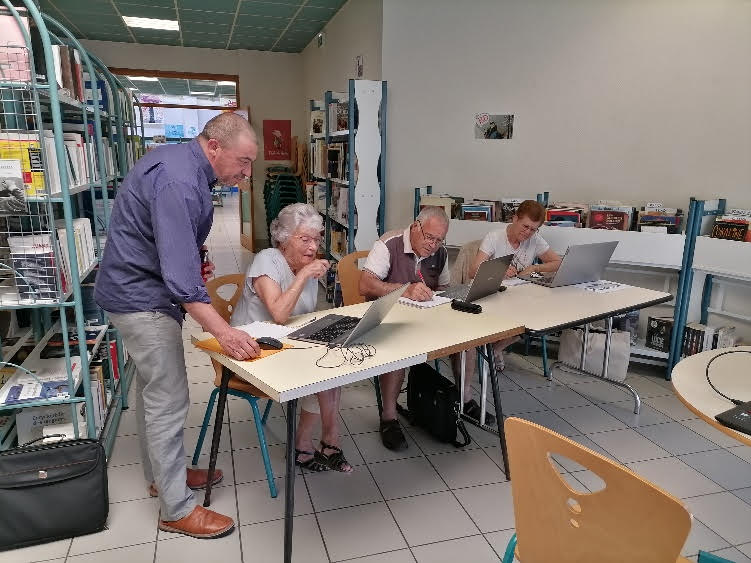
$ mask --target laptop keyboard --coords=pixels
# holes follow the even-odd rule
[[[470,288],[470,284],[464,284],[449,288],[442,292],[438,293],[438,295],[448,298],[453,299],[457,299],[461,300],[465,299],[468,293]]]
[[[352,330],[359,322],[361,318],[353,317],[344,317],[308,336],[308,339],[320,342],[328,343],[333,341],[343,334]]]

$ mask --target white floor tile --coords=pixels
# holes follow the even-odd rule
[[[404,429],[406,434],[416,442],[419,447],[420,452],[414,455],[421,453],[427,455],[442,453],[456,452],[457,448],[450,443],[437,440],[425,430],[417,426],[413,426],[403,422],[402,428]],[[478,429],[468,424],[466,426],[471,436],[478,435],[482,435],[476,442],[475,440],[463,449],[474,449],[478,447],[486,441],[491,444],[493,440],[493,435]],[[497,436],[494,443],[498,443]],[[471,433],[476,430],[475,434]]]
[[[243,526],[239,529],[243,552],[247,556],[247,561],[260,562],[275,562],[283,560],[283,548],[284,520],[277,520],[270,522]],[[314,515],[294,517],[293,540],[292,544],[293,554],[293,561],[297,563],[328,563],[329,561]]]
[[[687,408],[674,396],[664,396],[662,397],[655,397],[649,398],[644,401],[648,404],[664,414],[677,421],[681,421],[698,418]]]
[[[156,548],[156,542],[125,547],[81,555],[68,557],[67,561],[74,563],[144,563],[153,561]]]
[[[749,543],[744,545],[738,546],[737,547],[743,554],[751,558],[751,543]]]
[[[66,539],[58,541],[7,551],[0,553],[0,562],[5,563],[29,563],[41,561],[57,560],[61,558],[64,561],[71,544],[71,539]]]
[[[624,389],[595,379],[579,383],[575,387],[576,392],[581,394],[590,401],[597,404],[604,403],[622,402],[631,398],[630,393]]]
[[[728,451],[750,463],[751,463],[751,446],[741,445],[740,446],[732,447],[728,448]]]
[[[590,470],[585,470],[583,471],[579,471],[569,474],[577,481],[583,485],[586,491],[593,492],[597,492],[605,488],[606,484],[604,480],[596,473]],[[572,486],[575,490],[582,492],[578,487]],[[565,474],[561,475],[565,478]],[[565,480],[570,483],[568,479]]]
[[[397,550],[408,546],[404,539],[385,502],[371,504],[319,513],[318,518],[320,526],[331,560],[336,561]]]
[[[751,506],[736,497],[728,492],[689,498],[684,501],[690,512],[707,526],[733,545],[743,544],[751,541],[751,527],[749,523],[751,519]]]
[[[725,488],[730,490],[751,487],[751,464],[724,450],[715,450],[713,451],[696,453],[679,456],[681,460]]]
[[[152,542],[156,540],[157,534],[158,503],[156,499],[146,499],[111,504],[108,520],[108,528],[98,533],[74,538],[69,555],[75,555]]]
[[[525,390],[515,390],[511,391],[501,391],[501,403],[504,416],[513,416],[522,413],[547,410],[546,406],[536,399]]]
[[[145,481],[141,463],[129,465],[108,467],[108,476],[109,502],[112,503],[149,498],[148,490],[147,489],[149,484]]]
[[[374,555],[358,558],[353,562],[358,563],[414,563],[415,559],[409,549],[402,549],[400,550]]]
[[[108,467],[114,467],[128,464],[141,463],[141,454],[139,438],[137,435],[130,435],[126,436],[121,436],[116,438],[110,458],[108,462]]]
[[[634,404],[633,400],[620,402],[603,404],[599,406],[607,412],[617,418],[631,427],[639,427],[670,422],[673,422],[670,418],[646,404],[642,402],[639,415],[634,413]]]
[[[751,505],[751,487],[748,488],[738,489],[731,492],[746,502]]]
[[[237,485],[237,501],[239,513],[239,521],[241,525],[251,524],[284,518],[285,500],[285,479],[276,479],[276,483],[278,494],[277,498],[271,498],[267,481]],[[313,512],[312,506],[305,482],[302,478],[295,478],[295,516],[309,514]]]
[[[371,406],[377,406],[375,390],[373,386],[360,386],[356,387],[347,387],[342,390],[340,405],[340,409],[347,409]],[[378,429],[377,425],[374,430]]]
[[[493,548],[497,555],[499,560],[502,559],[509,541],[514,533],[513,529],[509,530],[506,530],[485,534],[487,540]],[[518,563],[518,559],[514,558],[514,562]]]
[[[185,425],[185,428],[193,428],[200,427],[203,423],[204,418],[208,404],[209,403],[191,403],[189,407]],[[209,424],[213,426],[216,416],[216,402],[215,400],[209,419]],[[224,422],[228,423],[230,419],[229,416],[229,408],[225,408]]]
[[[660,384],[656,378],[641,376],[635,376],[629,375],[625,382],[634,388],[642,399],[659,396],[672,395],[673,393],[671,389],[665,386]],[[663,378],[661,381],[666,382]]]
[[[559,409],[555,411],[558,415],[581,432],[585,434],[610,430],[625,428],[625,424],[596,406],[588,406]]]
[[[137,435],[137,420],[135,412],[135,403],[131,409],[122,412],[116,436]]]
[[[700,473],[678,459],[671,457],[670,458],[658,459],[627,464],[629,468],[652,483],[680,498],[709,494],[724,491],[721,487]]]
[[[708,551],[724,548],[729,546],[728,542],[711,530],[695,517],[692,519],[692,528],[681,552],[684,557],[692,556],[697,554],[699,550]]]
[[[241,563],[240,535],[236,529],[232,534],[224,537],[210,540],[199,539],[182,536],[171,539],[157,541],[156,556],[153,563],[182,563],[188,561],[220,561],[224,563]]]
[[[260,444],[258,437],[258,433],[255,424],[252,420],[238,422],[231,422],[230,427],[232,438],[232,447],[235,449],[242,449],[252,447],[258,447]],[[287,427],[285,418],[270,418],[263,427],[267,445],[277,445],[286,443]]]
[[[366,433],[378,431],[380,419],[377,406],[368,406],[359,408],[347,409],[341,409],[340,414],[345,423],[348,430],[351,434]]]
[[[519,414],[518,417],[538,424],[565,436],[572,436],[580,433],[580,431],[561,418],[559,415],[552,411],[538,411]],[[499,443],[496,438],[496,445]],[[489,435],[487,432],[482,433]]]
[[[713,427],[703,420],[696,418],[698,419],[686,420],[680,423],[696,432],[718,445],[724,447],[733,447],[738,445],[738,441],[728,435]]]
[[[441,492],[427,495],[394,500],[388,502],[398,525],[410,546],[419,545],[476,534],[480,532],[451,492]],[[426,514],[441,515],[437,518],[424,518]]]
[[[318,512],[376,502],[383,499],[369,471],[364,467],[359,467],[349,474],[333,471],[327,471],[316,473],[310,473],[305,476],[313,505]]]
[[[497,562],[498,558],[488,542],[482,535],[477,535],[411,548],[418,563],[453,563],[470,558],[473,563],[484,563]]]
[[[717,445],[687,428],[678,422],[670,422],[666,424],[660,424],[639,428],[637,431],[659,445],[674,455],[679,455],[718,449]]]
[[[529,389],[529,393],[544,404],[551,409],[567,408],[579,406],[586,406],[592,404],[589,400],[578,393],[563,385],[555,384],[554,385]]]
[[[483,533],[512,528],[514,524],[514,515],[510,481],[494,484],[455,490],[454,494],[473,520]]]
[[[748,557],[737,548],[728,548],[712,552],[712,554],[717,556],[722,557],[734,563],[751,563],[751,559]]]
[[[475,449],[443,454],[439,454],[428,456],[430,462],[444,481],[453,489],[495,483],[505,480],[505,473],[480,449]]]
[[[421,451],[409,433],[405,431],[405,436],[408,444],[408,448],[402,451],[393,451],[386,448],[382,443],[379,431],[378,432],[353,435],[353,439],[366,462],[371,463],[399,459],[421,455]]]
[[[199,427],[185,428],[183,439],[186,455],[192,456],[198,441],[200,431]],[[231,451],[230,433],[228,424],[223,424],[220,436],[219,452]],[[201,451],[202,454],[210,454],[213,437],[213,431],[214,427],[213,422],[207,429]]]
[[[387,500],[447,490],[447,486],[430,464],[424,457],[419,457],[372,464],[369,468],[383,496]]]
[[[235,450],[233,453],[236,483],[246,483],[266,479],[266,475],[260,448],[247,448],[249,449]],[[286,446],[282,445],[270,446],[268,449],[273,472],[276,477],[284,477],[286,470]],[[301,474],[299,468],[297,474]]]
[[[612,431],[590,434],[589,436],[594,442],[613,455],[623,463],[666,457],[671,455],[666,451],[631,429],[621,429]]]

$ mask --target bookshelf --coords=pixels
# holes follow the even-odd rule
[[[10,170],[22,170],[14,185],[23,188],[11,194],[17,201],[3,208],[0,214],[0,310],[11,326],[24,318],[29,326],[1,342],[0,369],[0,416],[11,414],[10,430],[0,437],[0,447],[8,448],[27,434],[20,420],[37,409],[54,410],[62,422],[69,423],[73,439],[82,435],[102,440],[109,456],[122,409],[127,407],[127,391],[134,371],[131,363],[126,365],[124,350],[117,331],[108,325],[104,313],[84,298],[83,285],[98,268],[109,222],[109,211],[120,180],[142,151],[131,93],[56,20],[40,12],[32,0],[23,0],[17,7],[5,0],[0,5],[0,31],[13,42],[0,48],[6,72],[0,80],[0,162]]]
[[[323,101],[310,101],[311,117],[310,141],[311,147],[310,181],[318,186],[312,188],[316,195],[310,198],[324,218],[325,232],[323,252],[328,258],[338,261],[343,256],[356,250],[369,249],[385,230],[385,158],[387,82],[349,79],[347,92],[326,91]]]

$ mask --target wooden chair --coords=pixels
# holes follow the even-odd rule
[[[679,500],[617,463],[537,424],[516,418],[507,418],[505,425],[512,479],[511,483],[516,527],[516,533],[509,543],[503,561],[509,563],[516,557],[524,563],[538,563],[554,561],[561,563],[653,562],[688,561],[679,555],[690,531],[692,516]],[[579,493],[570,488],[553,464],[551,454],[563,455],[596,473],[605,483],[605,488],[595,493]]]
[[[273,401],[264,393],[249,383],[234,375],[229,379],[228,394],[247,400],[251,407],[258,437],[271,497],[276,498],[278,494],[271,465],[264,429]],[[245,281],[245,274],[231,274],[218,277],[205,283],[213,306],[224,319],[229,322],[232,312],[242,293]],[[221,384],[222,374],[222,366],[212,358],[212,362],[215,372],[215,388],[211,393],[192,460],[192,465],[197,465],[207,430],[210,423],[215,401]],[[219,295],[218,291],[224,286],[236,286],[230,299],[225,299]],[[269,398],[262,417],[259,410],[258,399]]]
[[[341,286],[343,303],[346,306],[365,302],[365,297],[360,294],[359,289],[359,285],[361,273],[357,265],[358,260],[367,256],[369,251],[355,251],[343,257],[338,264],[338,273]]]

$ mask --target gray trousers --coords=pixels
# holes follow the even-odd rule
[[[167,521],[177,520],[190,514],[196,505],[194,495],[186,483],[186,456],[183,443],[183,434],[189,406],[189,390],[184,355],[181,328],[175,319],[163,313],[155,312],[138,312],[122,314],[109,313],[110,320],[120,333],[136,368],[137,391],[136,412],[144,475],[147,482],[155,482],[159,492],[161,507],[161,519]]]

